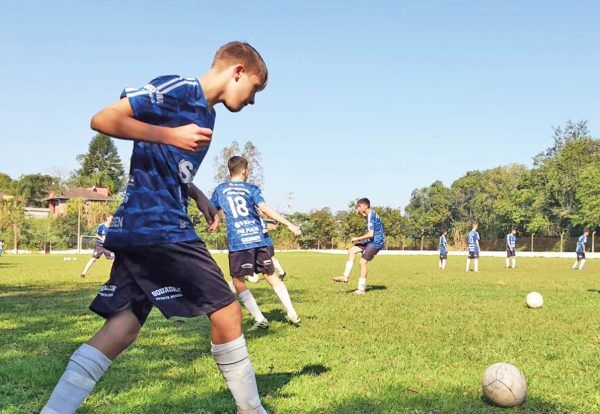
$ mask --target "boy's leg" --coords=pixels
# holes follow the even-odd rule
[[[466,260],[466,272],[469,272],[470,268],[470,257],[468,256]]]
[[[358,246],[352,246],[348,251],[348,256],[347,261],[345,265],[345,269],[342,276],[334,277],[332,280],[336,282],[347,282],[349,278],[354,262],[355,256],[362,252],[362,248]]]
[[[84,278],[89,270],[93,264],[97,259],[95,257],[91,257],[93,258],[90,258],[84,269],[81,274],[81,277]]]
[[[236,402],[238,413],[243,414],[261,414],[266,413],[260,402],[255,376],[248,354],[241,327],[242,317],[240,304],[235,301],[210,315],[211,327],[211,351],[218,367],[225,379],[228,387]]]
[[[512,259],[512,268],[516,268],[516,256],[513,256]]]
[[[582,270],[585,264],[586,260],[585,258],[581,259],[580,262],[579,269],[577,270]]]
[[[444,270],[446,266],[447,259],[443,258],[445,259],[442,259],[442,270]]]
[[[478,258],[477,256],[474,260],[474,271],[477,272],[479,271],[478,264]]]
[[[510,266],[510,258],[511,257],[507,256],[506,261],[505,268],[509,268]]]
[[[576,259],[572,267],[572,269],[576,269],[578,264],[579,264],[579,258],[576,258]]]
[[[361,258],[359,263],[360,265],[360,276],[358,281],[357,292],[358,293],[365,293],[366,291],[367,280],[368,272],[368,259],[367,261],[364,257],[362,258]]]
[[[287,318],[292,324],[296,325],[300,323],[300,319],[292,303],[290,295],[284,282],[282,281],[273,273],[272,275],[263,275],[267,281],[272,287],[281,302],[286,310],[286,314]]]
[[[247,287],[245,283],[245,277],[232,277],[233,284],[238,295],[244,305],[248,311],[253,317],[258,324],[262,323],[267,320],[262,313],[254,297],[251,292]],[[268,321],[267,326],[268,328]]]
[[[442,260],[441,258],[439,259],[438,268],[441,269],[442,269]]]
[[[283,268],[277,258],[273,257],[272,256],[272,260],[275,267],[280,277],[285,275],[285,272]]]
[[[117,313],[106,321],[104,325],[87,343],[80,346],[72,355],[65,371],[56,386],[47,403],[39,414],[70,414],[75,412],[93,389],[115,358],[135,341],[141,327],[139,320],[129,308]]]

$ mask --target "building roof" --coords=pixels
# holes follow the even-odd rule
[[[77,198],[81,198],[87,201],[114,201],[114,199],[109,196],[109,192],[108,188],[94,187],[88,188],[78,187],[70,189],[61,194],[57,195],[51,192],[49,196],[46,200],[48,201],[53,200],[57,200],[61,199],[65,200]]]

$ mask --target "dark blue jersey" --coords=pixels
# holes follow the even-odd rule
[[[234,180],[220,184],[214,191],[211,198],[211,203],[216,208],[224,212],[226,219],[227,234],[229,249],[230,252],[249,249],[259,247],[267,246],[260,217],[257,211],[258,204],[264,204],[264,200],[260,188],[252,184],[242,181],[232,181]]]
[[[467,237],[468,251],[471,252],[479,252],[479,248],[477,244],[477,241],[481,239],[480,238],[478,233],[476,230],[472,230],[468,233]]]
[[[447,240],[445,235],[442,235],[439,240],[439,249],[441,254],[447,253],[446,244],[447,246]]]
[[[516,236],[511,233],[509,234],[508,234],[506,238],[507,242],[507,247],[511,249],[511,250],[515,250],[516,246]]]
[[[381,220],[377,213],[373,210],[370,211],[366,218],[367,222],[367,232],[373,231],[373,238],[367,240],[367,245],[376,248],[383,248],[385,239],[383,225]]]
[[[98,228],[97,230],[96,237],[96,242],[97,244],[101,244],[103,243],[103,239],[105,238],[107,234],[108,228],[105,224],[101,224]]]
[[[115,213],[107,235],[105,244],[111,248],[122,246],[169,244],[199,239],[187,214],[188,200],[188,188],[208,149],[204,148],[195,152],[184,151],[173,146],[135,141],[130,164],[129,180],[122,204]],[[184,126],[193,123],[201,127],[214,128],[215,112],[208,105],[198,79],[170,75],[157,78],[141,88],[126,88],[120,97],[127,97],[136,119],[149,124],[170,127]]]
[[[586,248],[587,241],[587,237],[585,235],[581,235],[578,239],[576,250],[577,253],[581,253],[585,252]]]

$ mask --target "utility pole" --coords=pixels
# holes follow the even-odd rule
[[[288,203],[287,205],[288,215],[291,214],[292,214],[293,198],[293,192],[289,192],[291,193],[288,193]]]

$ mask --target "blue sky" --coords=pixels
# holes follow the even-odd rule
[[[117,99],[123,86],[139,86],[161,74],[200,75],[207,70],[217,47],[230,40],[247,40],[262,53],[270,69],[270,84],[257,96],[256,105],[234,115],[219,106],[212,147],[194,182],[202,188],[213,188],[213,157],[235,138],[241,142],[252,140],[262,152],[267,202],[285,210],[288,192],[294,192],[294,210],[328,207],[341,210],[353,199],[367,195],[376,205],[405,206],[412,190],[440,179],[447,185],[467,171],[516,162],[530,164],[531,157],[551,144],[551,127],[569,120],[588,119],[593,134],[600,135],[600,83],[597,76],[600,65],[600,5],[596,2],[567,1],[413,2],[315,1],[289,2],[113,1],[41,2],[4,0],[0,5],[0,75],[3,83],[0,104],[0,170],[16,178],[22,174],[77,168],[76,155],[85,152],[90,138],[89,120],[97,110]],[[130,142],[117,143],[124,162],[130,157]]]

